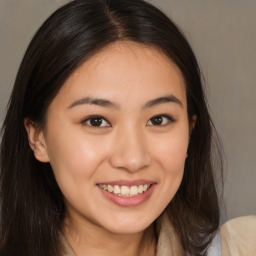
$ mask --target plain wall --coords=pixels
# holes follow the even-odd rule
[[[162,9],[167,14],[181,27],[193,47],[205,76],[208,87],[207,91],[211,112],[225,149],[225,168],[226,174],[225,197],[228,219],[243,215],[256,214],[256,116],[256,67],[255,63],[256,57],[256,0],[218,0],[214,1],[206,0],[155,0],[150,2]],[[68,0],[0,0],[0,125],[3,120],[6,106],[13,84],[17,70],[27,45],[35,32],[47,16]]]

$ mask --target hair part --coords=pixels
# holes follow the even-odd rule
[[[191,121],[196,114],[197,119],[196,124],[191,135],[187,158],[182,183],[174,198],[167,207],[168,216],[172,221],[185,252],[194,255],[206,255],[206,251],[218,228],[220,215],[215,181],[214,177],[212,153],[212,139],[215,130],[208,112],[200,70],[193,52],[184,36],[177,27],[169,18],[156,8],[141,0],[74,0],[56,11],[47,19],[37,32],[29,45],[19,69],[8,106],[8,110],[2,129],[0,185],[1,189],[0,202],[1,206],[0,215],[0,232],[1,236],[0,255],[43,256],[56,256],[61,255],[61,247],[59,239],[59,235],[65,214],[64,200],[49,163],[42,163],[36,160],[29,146],[27,135],[24,125],[24,118],[29,118],[42,127],[45,125],[48,107],[68,77],[85,61],[110,44],[120,41],[131,41],[158,48],[175,63],[181,71],[185,80],[188,106],[188,115]],[[221,159],[219,150],[216,160]],[[223,171],[221,163],[219,170]]]

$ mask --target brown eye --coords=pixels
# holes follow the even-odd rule
[[[172,117],[165,115],[158,115],[153,117],[148,121],[147,125],[150,126],[162,126],[166,125],[171,122],[174,122],[174,119]]]
[[[110,125],[103,117],[99,116],[90,116],[92,117],[88,117],[85,121],[82,122],[89,126],[94,127],[109,127]]]
[[[102,122],[102,118],[97,117],[95,118],[91,118],[90,121],[90,125],[93,126],[97,126],[97,127],[101,126]]]
[[[163,121],[163,118],[160,116],[155,116],[157,117],[153,117],[151,120],[152,125],[161,125]]]

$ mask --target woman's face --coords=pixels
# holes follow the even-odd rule
[[[92,226],[116,233],[135,233],[143,230],[151,224],[163,211],[174,196],[180,185],[182,179],[188,144],[189,130],[185,85],[181,72],[166,56],[153,48],[134,43],[127,42],[110,45],[81,65],[66,81],[48,109],[46,126],[40,137],[43,146],[39,157],[35,152],[36,157],[40,160],[50,162],[58,184],[64,196],[67,212],[67,218],[76,223],[87,226]]]

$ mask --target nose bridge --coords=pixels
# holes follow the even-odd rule
[[[147,145],[146,137],[144,133],[142,128],[139,128],[134,125],[130,125],[118,130],[114,139],[113,148],[112,154],[110,159],[113,167],[117,168],[121,168],[131,172],[135,172],[150,165],[151,160]]]

